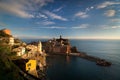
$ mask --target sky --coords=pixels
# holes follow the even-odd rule
[[[59,37],[59,35],[61,35],[66,38],[81,39],[120,39],[120,0],[0,0],[0,29],[7,28],[11,30],[14,37],[23,38],[48,38]]]

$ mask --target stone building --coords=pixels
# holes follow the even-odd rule
[[[47,42],[50,44],[45,47],[49,47],[48,46],[50,47],[46,49],[48,50],[45,50],[51,53],[62,53],[60,54],[65,53],[70,53],[71,51],[71,47],[68,39],[63,39],[61,35],[59,39],[54,39]]]

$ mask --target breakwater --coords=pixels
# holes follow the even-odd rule
[[[112,63],[107,61],[104,59],[103,59],[96,57],[88,55],[87,54],[83,52],[78,52],[80,53],[70,53],[69,56],[77,56],[82,58],[96,63],[96,65],[103,66],[107,66],[105,67],[111,66]]]
[[[107,67],[111,66],[113,64],[111,62],[104,60],[106,59],[101,59],[101,58],[89,55],[84,52],[79,52],[75,53],[68,53],[70,54],[62,53],[48,53],[50,54],[46,56],[53,55],[59,55],[64,56],[62,55],[67,56],[74,56],[79,57],[85,59],[89,61],[95,62],[96,64],[97,65]]]

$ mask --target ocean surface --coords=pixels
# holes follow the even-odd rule
[[[97,65],[93,62],[77,57],[59,56],[47,57],[47,61],[49,65],[46,71],[47,71],[47,76],[49,79],[50,80],[120,80],[120,40],[70,40],[70,42],[72,46],[76,46],[79,51],[85,52],[89,55],[90,55],[102,58],[107,60],[108,61],[112,62],[112,65],[109,67],[102,67]],[[23,41],[28,42],[32,41],[31,40],[23,40]],[[36,41],[38,41],[37,39]],[[43,41],[42,39],[41,41]]]

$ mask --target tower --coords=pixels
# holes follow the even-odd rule
[[[38,52],[40,52],[41,54],[42,50],[42,45],[40,41],[38,43],[37,49],[38,47]]]
[[[60,39],[62,39],[62,36],[60,34]]]

